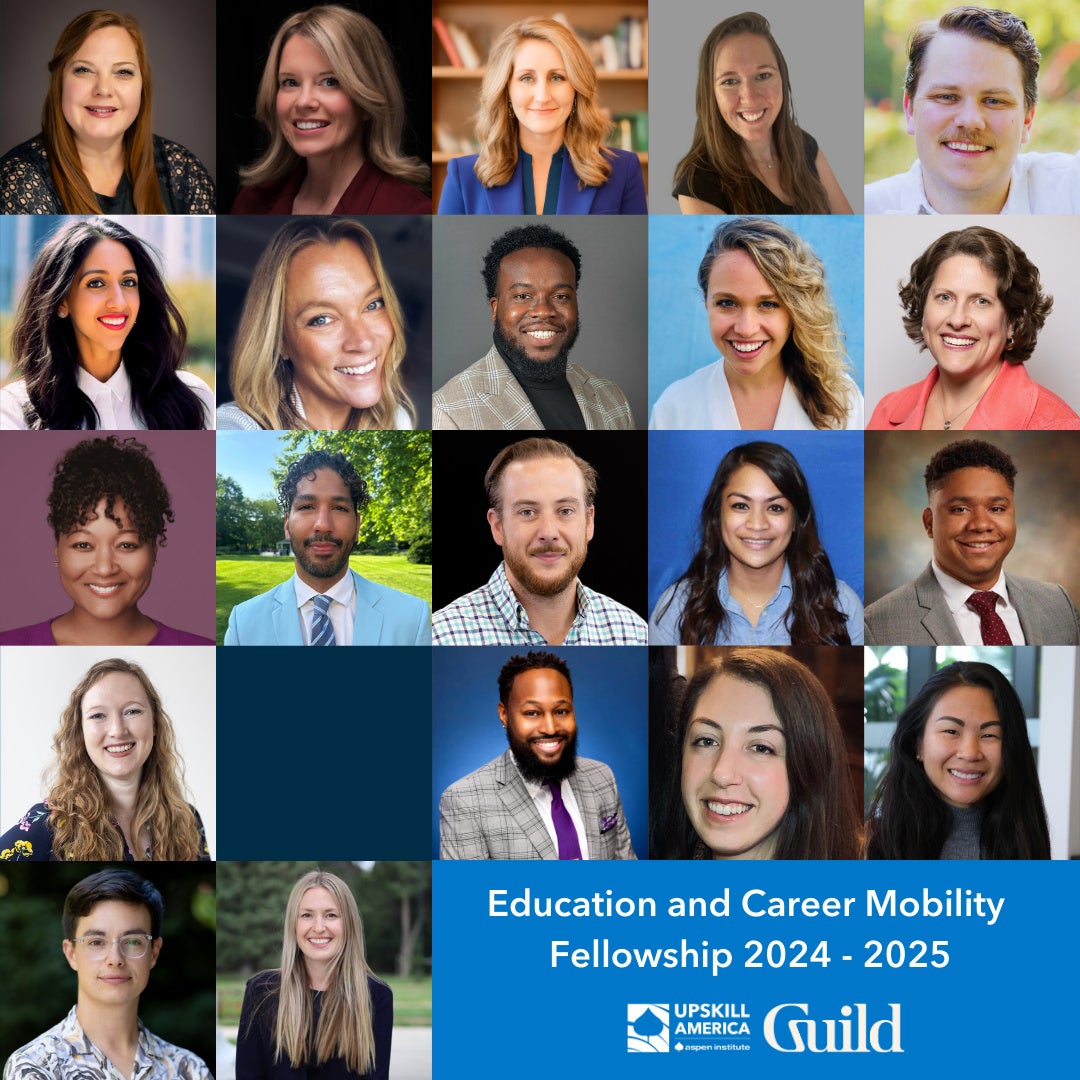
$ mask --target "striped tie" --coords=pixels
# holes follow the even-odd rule
[[[314,608],[314,614],[312,623],[311,646],[333,646],[337,644],[333,625],[329,617],[330,597],[323,594],[318,594],[313,598]]]

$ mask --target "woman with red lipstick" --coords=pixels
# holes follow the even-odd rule
[[[219,407],[216,423],[223,430],[294,429],[336,430],[411,429],[416,417],[402,378],[406,341],[403,313],[370,231],[362,223],[346,218],[307,218],[290,221],[278,230],[256,265],[237,331],[229,377],[234,402]]]
[[[153,685],[142,667],[115,657],[94,664],[73,691],[53,741],[56,759],[48,798],[32,807],[16,826],[0,837],[0,860],[26,861],[173,861],[210,859],[201,818],[184,796],[183,767],[171,721]]]
[[[922,381],[886,395],[876,406],[867,428],[871,430],[943,429],[990,430],[1080,430],[1080,416],[1062,399],[1030,378],[1024,366],[1035,350],[1038,334],[1051,310],[1054,299],[1042,291],[1038,269],[1012,240],[995,230],[974,226],[942,235],[911,265],[910,280],[899,288],[907,337],[930,353],[936,364]]]
[[[71,599],[72,609],[57,617],[0,633],[0,645],[211,645],[214,640],[170,627],[143,614],[137,605],[150,586],[159,547],[165,544],[167,526],[174,518],[169,493],[146,447],[133,439],[121,440],[113,436],[83,440],[69,449],[57,462],[50,494],[48,520],[56,539],[56,562],[61,586]]]
[[[401,149],[405,117],[403,95],[389,47],[376,25],[359,13],[338,5],[321,5],[288,17],[274,37],[256,96],[256,117],[269,134],[270,144],[260,158],[239,172],[243,187],[232,208],[233,214],[430,214],[430,167]]]
[[[185,147],[152,134],[152,80],[142,32],[134,16],[96,9],[79,15],[63,29],[49,64],[50,87],[42,112],[42,133],[10,150],[0,161],[0,212],[11,214],[164,214],[214,214],[215,186],[203,164]]]
[[[530,18],[509,26],[492,45],[481,87],[476,126],[481,153],[451,160],[440,200],[439,214],[646,214],[647,205],[641,166],[636,154],[604,145],[611,125],[598,104],[596,68],[575,33],[554,19]]]
[[[66,219],[41,247],[27,278],[14,319],[11,341],[14,364],[24,377],[0,389],[0,428],[11,429],[198,429],[213,427],[214,394],[203,380],[181,368],[187,341],[186,325],[145,243],[117,222],[104,218]]]
[[[1050,859],[1048,823],[1023,707],[1014,688],[1000,671],[987,663],[962,661],[946,665],[931,676],[899,716],[890,745],[889,762],[875,792],[869,812],[867,859]]]
[[[849,214],[853,212],[816,140],[797,126],[787,65],[765,17],[752,11],[726,18],[709,33],[700,53],[696,101],[697,117],[692,146],[676,168],[674,194],[683,214]]]
[[[861,847],[855,792],[848,774],[846,746],[835,711],[820,681],[810,669],[780,649],[727,649],[721,658],[697,668],[685,689],[671,730],[664,733],[670,747],[666,775],[667,796],[652,828],[651,857],[675,859],[855,859]]]
[[[261,972],[247,982],[240,1018],[236,1050],[236,1080],[296,1080],[316,1075],[325,1080],[388,1080],[393,1022],[393,992],[373,974],[366,961],[362,921],[349,884],[331,873],[315,869],[302,877],[293,888],[286,906],[281,969]]]

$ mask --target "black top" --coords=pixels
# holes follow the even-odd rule
[[[66,214],[59,193],[53,181],[41,133],[33,138],[16,146],[0,158],[0,214]],[[168,214],[215,214],[215,192],[213,180],[199,159],[182,145],[155,135],[153,141],[155,164],[161,195]],[[97,196],[102,211],[108,213],[135,213],[130,179],[125,174],[115,196]]]
[[[725,187],[723,179],[712,167],[698,167],[694,172],[693,191],[689,186],[685,172],[678,177],[672,194],[675,198],[681,195],[704,201],[728,213],[734,213],[731,194]],[[795,208],[783,202],[755,177],[750,179],[755,190],[755,204],[749,212],[757,213],[786,214],[798,213]],[[816,166],[818,145],[813,137],[800,129],[809,166],[813,175],[819,178]]]
[[[277,1011],[277,996],[280,985],[280,970],[262,971],[248,981],[242,1006],[236,1047],[235,1080],[368,1080],[388,1080],[393,1023],[393,993],[389,987],[372,976],[368,977],[376,1060],[374,1070],[361,1076],[347,1069],[343,1058],[333,1058],[319,1066],[313,1063],[294,1069],[284,1055],[275,1063],[273,1034]],[[323,991],[312,991],[316,1026],[320,1015]]]
[[[561,148],[553,155],[546,184],[545,195],[544,215],[554,215],[558,213],[558,200],[565,148]],[[536,200],[531,155],[519,148],[523,169],[522,168],[524,196],[524,214],[536,214]]]

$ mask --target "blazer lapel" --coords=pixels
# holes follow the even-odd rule
[[[273,629],[273,643],[280,645],[303,645],[303,637],[301,631],[298,612],[295,601],[295,592],[292,576],[287,581],[276,587],[272,592],[271,622]]]
[[[564,158],[560,182],[558,209],[560,214],[589,214],[598,189],[594,187],[587,186],[583,189],[579,189],[579,179],[573,168],[571,159],[568,152]]]
[[[502,772],[499,778],[498,795],[504,809],[534,848],[539,859],[558,860],[558,853],[537,808],[507,750],[502,760]]]
[[[524,214],[524,197],[522,173],[523,163],[519,153],[514,173],[508,182],[504,185],[484,189],[489,205],[491,214]]]
[[[944,594],[933,573],[932,566],[928,565],[915,581],[916,595],[921,609],[923,609],[921,622],[935,644],[963,644],[963,638],[950,611]]]
[[[356,607],[353,637],[353,646],[380,644],[384,616],[377,606],[377,595],[367,589],[367,581],[354,571],[350,570],[356,591]]]
[[[580,760],[569,780],[582,815],[588,845],[588,855],[590,859],[600,858],[601,847],[600,834],[600,805],[595,789],[582,772]]]

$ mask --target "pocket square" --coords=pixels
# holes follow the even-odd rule
[[[615,827],[618,821],[618,813],[616,812],[609,815],[602,815],[600,821],[600,833],[603,834]]]

